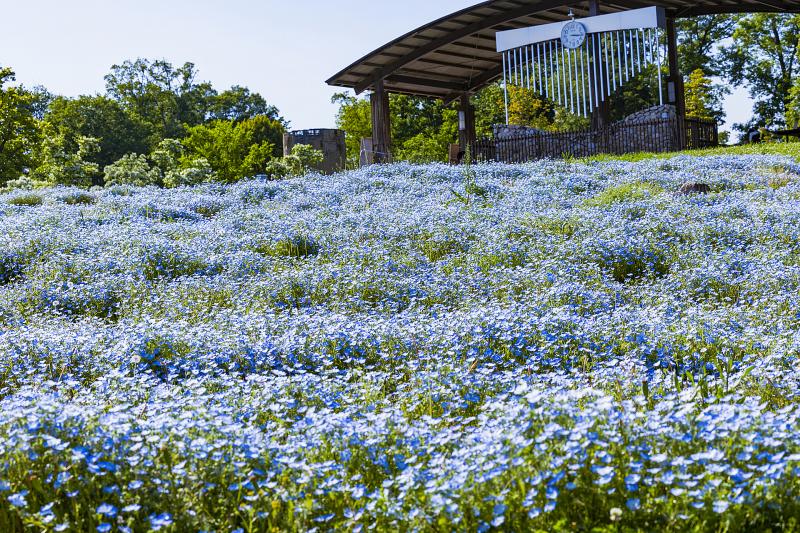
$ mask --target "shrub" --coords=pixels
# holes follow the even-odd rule
[[[156,168],[151,168],[146,155],[128,154],[113,164],[105,167],[105,185],[108,187],[119,185],[144,186],[161,184],[161,178],[160,171]]]
[[[224,209],[225,205],[219,202],[209,201],[203,201],[205,202],[200,202],[192,206],[192,210],[196,213],[206,218],[209,218],[214,216]]]
[[[20,190],[29,191],[34,189],[38,185],[42,184],[33,180],[28,176],[21,176],[15,180],[11,180],[5,183],[4,190]]]
[[[18,257],[14,254],[9,253],[0,254],[0,285],[4,285],[12,281],[22,274],[22,267]]]
[[[213,180],[214,173],[208,161],[204,158],[198,158],[191,160],[186,167],[171,170],[164,175],[163,183],[165,187],[174,187],[195,185]]]
[[[290,155],[279,159],[275,159],[269,162],[265,169],[265,173],[270,179],[277,180],[292,176],[298,176],[307,173],[322,162],[324,158],[324,153],[308,145],[296,144],[292,149]]]
[[[176,250],[170,250],[166,248],[156,248],[146,252],[142,260],[141,273],[145,279],[152,281],[163,278],[172,279],[185,276],[211,274],[217,272],[218,268],[210,265],[202,260]]]
[[[265,173],[268,179],[275,180],[283,179],[291,175],[291,169],[283,157],[280,159],[274,159],[268,163],[265,169]]]
[[[99,165],[89,160],[97,155],[100,149],[100,142],[98,138],[80,136],[77,140],[77,152],[73,148],[63,134],[55,134],[46,138],[41,148],[40,163],[33,173],[35,179],[45,182],[51,185],[67,185],[83,187],[91,186],[95,178],[99,176]]]
[[[640,182],[636,183],[628,183],[609,187],[587,201],[587,205],[599,207],[612,205],[618,203],[639,200],[654,196],[664,191],[663,187],[657,184],[650,182]]]
[[[7,200],[9,204],[17,206],[27,206],[29,207],[42,205],[44,199],[40,196],[35,194],[23,194],[21,195],[15,196]]]
[[[259,245],[255,247],[255,251],[267,255],[299,258],[303,258],[317,255],[320,250],[318,243],[311,237],[304,235],[295,235],[283,239],[272,245]]]
[[[35,292],[32,302],[39,311],[53,311],[63,315],[93,317],[113,321],[117,320],[121,302],[116,291],[101,283],[58,283]]]
[[[429,262],[436,262],[445,257],[453,253],[464,251],[464,248],[461,243],[453,239],[445,238],[443,239],[431,237],[423,237],[417,246]]]
[[[77,192],[66,195],[60,199],[67,205],[90,205],[96,203],[97,200],[95,196],[89,193],[85,192]]]
[[[634,246],[621,245],[604,248],[597,252],[596,261],[603,269],[609,273],[614,280],[620,283],[641,279],[650,276],[661,277],[669,273],[669,265],[662,251],[653,249],[644,249]]]
[[[322,151],[316,149],[309,145],[297,144],[291,148],[291,156],[296,157],[300,164],[302,169],[306,170],[311,169],[322,163],[324,159],[324,155]]]

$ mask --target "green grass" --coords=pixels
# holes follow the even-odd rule
[[[30,207],[42,205],[43,199],[41,196],[33,194],[25,194],[23,195],[16,196],[6,200],[9,204],[17,206],[26,206]]]
[[[659,194],[664,191],[663,187],[654,183],[648,182],[641,182],[637,183],[627,183],[609,187],[586,201],[586,205],[596,207],[609,206],[618,203],[645,199]]]
[[[265,242],[256,244],[253,248],[254,251],[263,255],[294,258],[305,258],[315,256],[320,253],[320,246],[312,237],[304,235],[297,235],[284,238],[274,243]]]
[[[685,155],[698,156],[754,155],[779,155],[792,157],[800,163],[800,141],[786,142],[767,142],[755,144],[716,147],[706,149],[659,153],[647,152],[640,152],[620,155],[602,154],[581,159],[584,162],[622,161],[633,162],[656,159],[669,159]]]
[[[95,196],[89,193],[85,192],[77,192],[64,196],[62,199],[63,202],[68,205],[90,205],[96,203],[97,200]]]

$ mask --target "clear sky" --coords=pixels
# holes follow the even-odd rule
[[[235,84],[249,87],[277,106],[295,129],[333,127],[336,108],[329,101],[336,90],[323,82],[345,66],[388,41],[434,19],[478,2],[467,0],[377,0],[259,0],[9,0],[3,7],[4,20],[0,40],[0,64],[15,69],[18,81],[28,86],[43,85],[54,93],[73,96],[104,91],[103,77],[113,64],[138,57],[168,60],[178,65],[188,60],[196,64],[201,79],[209,81],[219,90]],[[752,104],[741,87],[726,101],[729,122],[743,122],[749,119]]]

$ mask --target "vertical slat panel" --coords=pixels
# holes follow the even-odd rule
[[[505,111],[506,125],[510,124],[509,123],[509,113],[508,90],[508,82],[507,71],[508,55],[505,51],[502,55],[503,69],[503,79],[504,99]]]

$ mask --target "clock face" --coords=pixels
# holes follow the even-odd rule
[[[578,49],[584,42],[587,34],[585,26],[581,23],[576,21],[570,21],[562,28],[561,37],[561,41],[564,47],[571,49]]]

